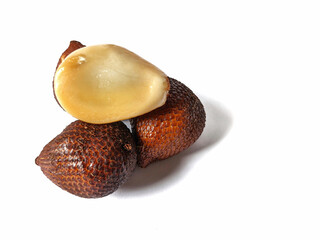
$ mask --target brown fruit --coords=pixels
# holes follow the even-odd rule
[[[44,174],[54,183],[63,189],[78,196],[86,198],[96,198],[105,196],[113,192],[122,184],[126,181],[133,171],[136,165],[136,149],[134,140],[129,130],[124,123],[120,122],[99,125],[86,123],[81,121],[75,121],[66,127],[61,134],[57,136],[45,146],[40,154],[36,159],[36,164],[40,166]]]
[[[138,165],[143,168],[158,160],[163,160],[178,153],[192,145],[199,137],[204,129],[206,117],[204,107],[198,98],[190,89],[180,82],[174,79],[170,78],[170,91],[165,105],[153,111],[141,116],[131,119],[132,131],[136,140],[138,157]]]

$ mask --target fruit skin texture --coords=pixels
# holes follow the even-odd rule
[[[130,121],[132,127],[132,131],[136,140],[138,157],[138,166],[145,168],[150,164],[158,160],[163,160],[184,150],[191,146],[200,136],[205,126],[206,116],[204,108],[197,96],[187,87],[183,84],[175,79],[169,78],[170,82],[170,91],[165,105],[146,114],[132,119]]]
[[[78,120],[72,123],[65,128],[62,133],[57,136],[45,146],[40,154],[36,159],[36,164],[40,166],[44,174],[54,183],[63,189],[77,196],[87,198],[96,198],[105,196],[112,193],[122,184],[126,181],[133,171],[136,165],[137,157],[134,140],[129,130],[124,123],[120,122],[99,125],[86,123]]]

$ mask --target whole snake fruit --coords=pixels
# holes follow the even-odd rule
[[[150,164],[158,160],[163,160],[184,150],[191,146],[200,136],[205,126],[206,116],[204,108],[200,100],[190,89],[180,82],[174,79],[170,78],[170,90],[165,105],[148,113],[130,120],[132,131],[136,140],[137,146],[138,160],[137,164],[141,167],[146,167]]]
[[[105,196],[113,192],[128,179],[135,167],[137,158],[134,140],[129,130],[124,123],[120,122],[99,125],[86,123],[81,121],[75,121],[66,127],[61,134],[57,136],[45,146],[40,154],[36,159],[36,164],[40,166],[42,171],[50,180],[61,188],[75,195],[86,198],[96,198]]]

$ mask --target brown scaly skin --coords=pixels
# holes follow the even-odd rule
[[[40,154],[36,159],[36,164],[40,166],[42,171],[50,180],[61,188],[77,196],[87,198],[99,198],[110,194],[126,181],[135,168],[137,159],[135,143],[133,138],[128,128],[121,122],[117,122],[109,124],[90,124],[78,120],[72,123],[65,128],[62,133],[57,136],[45,146]]]
[[[180,152],[186,149],[194,143],[200,136],[205,126],[206,117],[204,107],[198,98],[190,89],[180,82],[169,77],[170,83],[170,91],[165,105],[146,114],[130,120],[132,131],[136,140],[138,157],[137,165],[143,168],[158,160],[163,160]]]

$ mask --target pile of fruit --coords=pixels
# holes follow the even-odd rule
[[[166,159],[190,147],[199,137],[204,129],[206,117],[203,105],[198,98],[190,89],[180,82],[169,77],[156,67],[140,57],[124,48],[110,44],[90,46],[87,47],[76,41],[71,41],[69,46],[59,59],[53,82],[54,95],[59,105],[67,112],[79,120],[70,124],[57,136],[45,146],[35,161],[50,180],[61,188],[80,197],[95,198],[106,196],[112,193],[130,177],[136,166],[144,168],[156,161]],[[121,120],[130,120],[131,132]]]

